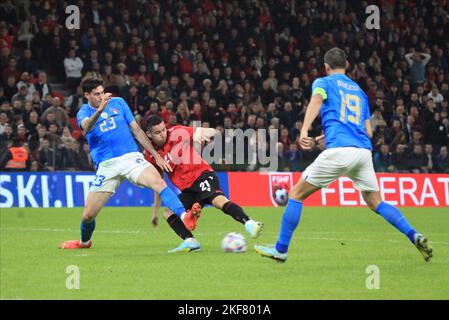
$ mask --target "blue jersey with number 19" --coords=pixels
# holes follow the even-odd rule
[[[121,98],[111,98],[107,106],[98,119],[95,125],[91,131],[87,132],[86,136],[89,144],[91,155],[97,166],[103,161],[123,155],[132,152],[138,152],[139,150],[129,127],[134,118],[126,102]],[[81,128],[81,122],[85,119],[90,117],[95,113],[96,109],[87,104],[83,104],[77,114],[77,119],[79,127]]]
[[[317,79],[313,82],[312,89],[312,95],[319,94],[323,97],[323,104],[321,108],[321,115],[322,123],[325,135],[326,148],[347,147],[353,147],[364,148],[372,150],[372,144],[366,132],[365,121],[370,119],[370,114],[369,105],[367,97],[361,88],[353,81],[344,74],[333,74],[333,75]]]

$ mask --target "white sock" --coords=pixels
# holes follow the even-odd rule
[[[84,242],[80,240],[80,244],[84,246],[87,246],[88,245],[90,240],[86,242]]]

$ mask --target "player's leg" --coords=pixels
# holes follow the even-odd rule
[[[433,256],[433,250],[429,243],[428,239],[413,228],[407,220],[397,208],[381,200],[381,196],[379,191],[366,191],[361,193],[365,201],[371,210],[382,216],[387,221],[399,231],[405,235],[417,248],[423,256],[426,261],[430,261]]]
[[[221,193],[217,193],[211,198],[213,199],[208,201],[216,208],[229,215],[237,221],[244,224],[246,230],[250,235],[251,237],[255,238],[259,237],[263,227],[263,222],[258,222],[250,218],[239,205],[229,200],[225,195]]]
[[[180,218],[168,209],[164,209],[164,217],[171,228],[183,239],[183,242],[176,248],[169,251],[170,252],[185,252],[200,251],[200,245],[198,241],[194,237],[190,230],[186,226]],[[182,192],[178,197],[181,202],[185,208],[192,207],[195,203],[198,205],[196,198],[191,194],[186,192]]]
[[[95,185],[97,180],[94,181],[86,200],[82,216],[80,228],[81,233],[80,240],[74,240],[66,241],[60,244],[58,248],[65,249],[73,249],[90,248],[92,244],[91,238],[96,226],[95,219],[108,200],[114,193],[117,187],[120,185],[121,179],[117,178],[111,178],[104,182],[100,183],[100,185]]]
[[[292,189],[289,195],[289,199],[282,218],[278,239],[275,245],[267,246],[255,246],[256,251],[263,256],[271,258],[282,262],[287,260],[287,253],[293,234],[299,223],[302,211],[303,202],[312,194],[322,188],[327,186],[337,178],[342,172],[341,166],[332,159],[336,157],[335,150],[330,149],[323,152],[317,158],[303,173],[299,181]]]
[[[383,217],[387,221],[408,238],[418,249],[423,255],[425,260],[428,261],[432,258],[432,249],[429,244],[427,239],[421,234],[416,232],[399,210],[395,207],[387,203],[382,200],[376,176],[371,158],[371,152],[368,150],[360,150],[360,164],[348,172],[348,176],[353,182],[356,189],[360,190],[365,201],[370,209]]]
[[[101,163],[96,174],[95,180],[92,183],[87,197],[82,216],[81,227],[80,225],[81,233],[80,240],[66,241],[60,244],[59,248],[66,249],[70,249],[89,248],[92,243],[91,237],[95,229],[95,219],[110,197],[113,195],[123,179],[119,174],[120,168],[116,161],[111,159]]]
[[[168,209],[166,208],[163,213],[165,219],[172,230],[180,237],[184,240],[188,239],[193,237],[191,230],[189,230],[178,216]],[[187,208],[191,207],[197,201],[187,193],[181,193],[178,197],[184,207]]]
[[[303,202],[312,194],[317,191],[321,189],[321,188],[311,184],[302,178],[301,177],[299,181],[292,189],[289,195],[289,199],[282,218],[280,230],[278,240],[276,244],[276,248],[278,252],[282,253],[286,253],[288,249],[293,234],[299,223],[302,211]]]
[[[363,191],[362,194],[365,201],[370,209],[380,215],[397,229],[401,232],[408,237],[411,242],[414,243],[414,237],[417,232],[415,230],[408,222],[398,209],[382,200],[381,196],[379,191]]]
[[[137,156],[139,160],[138,165],[134,168],[126,176],[130,181],[138,185],[153,189],[154,191],[159,193],[162,199],[162,204],[167,207],[180,218],[183,222],[187,223],[193,220],[198,220],[191,212],[186,212],[186,210],[177,196],[167,185],[160,175],[156,168],[144,159]]]
[[[101,210],[113,193],[111,192],[92,192],[92,191],[88,194],[82,216],[81,227],[80,225],[81,235],[80,240],[71,240],[63,242],[58,246],[62,249],[73,249],[90,248],[92,243],[92,235],[95,229],[95,217],[99,214]]]
[[[95,229],[95,219],[108,200],[113,194],[112,192],[89,192],[83,212],[81,226],[81,238],[80,245],[86,245],[90,242],[93,233]]]
[[[191,252],[200,251],[201,246],[199,242],[195,238],[189,229],[186,228],[186,227],[179,217],[168,209],[164,209],[164,217],[172,230],[174,230],[176,234],[184,240],[179,246],[174,249],[168,251],[169,253],[180,252]]]

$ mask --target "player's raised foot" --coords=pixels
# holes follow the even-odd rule
[[[198,220],[200,218],[201,214],[201,205],[198,203],[194,203],[191,209],[187,210],[187,212],[183,214],[181,218],[187,229],[191,231],[195,230],[197,226]]]
[[[61,249],[85,249],[90,248],[92,244],[92,240],[89,240],[87,244],[82,244],[80,240],[69,240],[71,241],[67,241],[60,243],[58,247]]]
[[[247,222],[246,220],[245,227],[246,231],[249,233],[252,238],[258,238],[261,232],[263,227],[263,223],[261,222],[257,222],[253,220],[248,220]]]
[[[287,254],[285,253],[281,253],[277,251],[274,245],[269,245],[263,246],[259,245],[255,245],[255,251],[261,255],[261,256],[270,258],[275,260],[279,262],[285,262],[287,259]]]
[[[430,244],[428,239],[424,236],[421,234],[417,233],[414,235],[414,239],[415,245],[420,252],[423,256],[425,261],[429,262],[433,256],[433,249]]]
[[[169,253],[182,252],[193,252],[200,251],[200,249],[201,247],[199,242],[194,238],[187,238],[176,248],[168,251]]]

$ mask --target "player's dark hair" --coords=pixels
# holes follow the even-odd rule
[[[88,78],[84,80],[83,79],[81,86],[83,91],[83,95],[85,93],[89,93],[96,88],[103,85],[103,81],[99,79],[93,78]]]
[[[149,131],[153,128],[151,127],[158,125],[163,122],[163,120],[160,116],[156,115],[152,115],[154,116],[149,117],[147,121],[146,128],[147,131]]]
[[[329,50],[328,50],[324,56],[324,62],[329,65],[330,69],[341,69],[341,68],[345,69],[346,67],[346,63],[347,57],[345,51],[337,47],[335,47]]]

